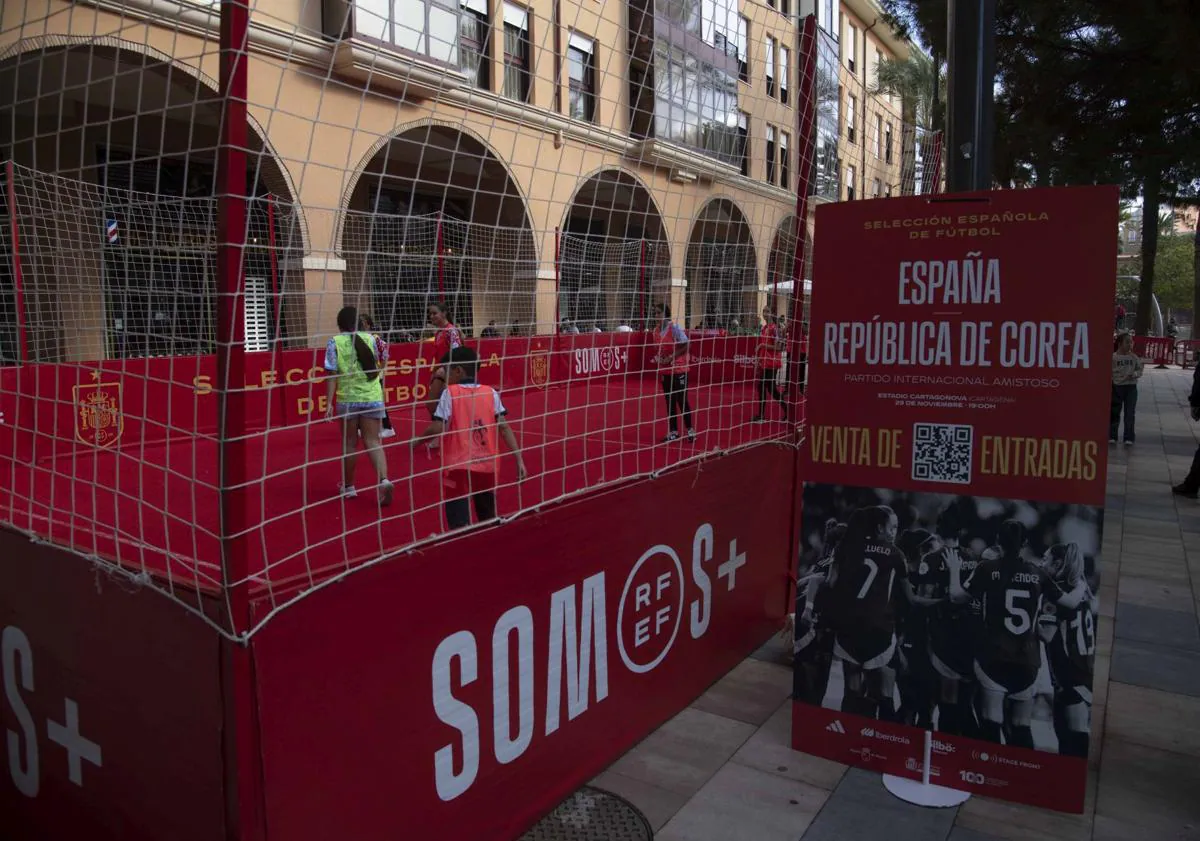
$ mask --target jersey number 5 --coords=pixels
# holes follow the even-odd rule
[[[1004,627],[1015,636],[1022,636],[1028,632],[1032,626],[1031,612],[1017,602],[1028,602],[1032,597],[1032,593],[1025,589],[1007,589],[1005,593],[1005,606],[1007,615],[1004,620]]]

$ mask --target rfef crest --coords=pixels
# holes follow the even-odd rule
[[[548,353],[544,352],[536,352],[530,354],[530,379],[532,384],[540,388],[546,387],[550,380],[550,357]]]
[[[99,372],[92,372],[94,383],[73,386],[75,427],[76,438],[83,443],[102,448],[111,447],[119,441],[123,433],[124,421],[121,402],[122,386],[120,382],[101,383]]]

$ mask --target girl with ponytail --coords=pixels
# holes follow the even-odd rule
[[[342,419],[343,481],[340,489],[344,498],[355,498],[357,494],[354,483],[359,435],[378,476],[378,492],[381,505],[389,505],[392,499],[393,487],[387,476],[387,465],[380,438],[381,426],[385,413],[378,344],[374,336],[359,331],[359,315],[356,307],[346,306],[337,314],[338,335],[329,340],[326,350],[324,368],[329,375],[326,380],[327,419],[332,419],[335,414]]]

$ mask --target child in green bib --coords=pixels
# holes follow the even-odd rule
[[[340,489],[344,498],[357,497],[354,479],[360,435],[379,480],[379,500],[381,505],[390,505],[393,494],[393,484],[387,477],[387,463],[380,439],[381,424],[385,416],[384,399],[378,351],[374,336],[358,331],[359,319],[357,308],[348,306],[338,312],[337,323],[340,333],[328,341],[323,366],[329,375],[326,379],[327,419],[331,419],[336,415],[342,419],[343,481]]]

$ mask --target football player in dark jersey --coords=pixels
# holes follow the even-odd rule
[[[831,517],[825,524],[822,539],[821,557],[797,583],[794,648],[795,677],[793,694],[796,699],[818,706],[822,704],[827,688],[832,664],[834,636],[827,622],[822,620],[822,610],[829,600],[829,590],[824,587],[836,548],[846,531],[846,526]]]
[[[1052,615],[1053,623],[1047,644],[1048,662],[1055,689],[1054,698],[1054,723],[1060,754],[1086,758],[1088,754],[1096,637],[1096,598],[1088,588],[1085,598],[1074,609],[1055,604]],[[1081,580],[1087,586],[1084,571],[1084,557],[1076,543],[1051,546],[1044,556],[1045,564],[1051,576],[1064,591],[1073,591]]]
[[[930,661],[939,678],[938,715],[938,730],[950,734],[978,737],[979,731],[975,708],[974,655],[980,630],[982,606],[979,600],[974,599],[962,604],[951,601],[948,555],[955,552],[961,561],[962,580],[969,579],[980,561],[967,547],[960,545],[960,536],[963,532],[963,517],[955,504],[942,512],[937,525],[938,540],[930,545],[922,558],[922,567],[927,569],[926,580],[929,586],[919,591],[924,596],[945,600],[930,611],[929,627]]]
[[[908,604],[906,600],[897,603],[898,613],[897,619],[899,643],[897,658],[897,686],[900,696],[899,721],[925,729],[932,729],[938,684],[938,677],[929,660],[928,633],[928,619],[931,609]],[[898,545],[906,558],[909,579],[918,595],[927,596],[928,567],[921,561],[933,536],[929,531],[919,528],[911,528],[899,534]]]
[[[835,633],[834,654],[842,663],[845,686],[842,707],[844,712],[895,721],[895,673],[891,665],[897,647],[895,609],[897,590],[909,603],[932,605],[936,600],[922,599],[913,592],[903,554],[895,544],[898,526],[897,515],[888,506],[871,506],[856,510],[849,519],[845,535],[835,551],[828,582],[831,589],[832,625]]]
[[[946,559],[950,574],[950,594],[953,601],[964,604],[978,598],[982,606],[983,630],[975,656],[974,671],[982,690],[982,737],[999,744],[1004,743],[1002,735],[1007,728],[1009,744],[1033,749],[1031,722],[1036,680],[1041,663],[1041,648],[1036,626],[1044,598],[1068,609],[1076,608],[1086,595],[1086,584],[1082,583],[1070,592],[1064,592],[1042,567],[1026,558],[1026,529],[1018,520],[1007,520],[1001,524],[997,539],[998,557],[984,559],[965,583],[961,579],[963,564],[959,551],[947,552]],[[1006,719],[1005,699],[1012,702]]]

